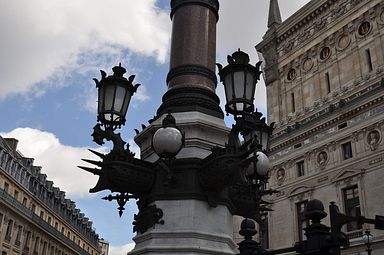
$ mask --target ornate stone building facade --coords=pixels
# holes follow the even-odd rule
[[[270,186],[280,192],[271,197],[273,211],[268,216],[268,236],[270,249],[287,247],[304,238],[303,229],[307,223],[302,214],[306,202],[314,197],[323,201],[328,211],[327,204],[332,201],[336,202],[342,212],[348,215],[362,215],[369,218],[374,218],[376,214],[384,216],[384,138],[384,71],[384,2],[380,0],[313,0],[282,23],[277,0],[271,0],[268,30],[256,49],[263,56],[265,63],[264,72],[267,89],[268,115],[269,122],[276,122],[276,128],[273,136],[270,155],[273,165],[271,170]],[[351,239],[351,247],[343,254],[365,254],[365,247],[360,239],[364,229],[370,228],[374,236],[373,254],[384,254],[384,232],[376,231],[370,225],[349,224],[343,229]]]
[[[41,168],[33,165],[33,159],[22,156],[17,150],[17,140],[0,137],[0,247],[1,255],[19,254],[28,255],[70,255],[74,254],[89,255],[99,255],[101,251],[98,243],[99,239],[92,227],[92,222],[75,206],[75,202],[65,198],[65,192],[54,186],[52,181],[47,180],[46,175],[41,172]]]

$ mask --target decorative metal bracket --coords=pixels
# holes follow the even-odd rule
[[[136,199],[136,196],[132,195],[130,195],[127,193],[120,193],[120,194],[112,196],[113,195],[108,195],[108,196],[101,198],[108,201],[116,200],[119,206],[117,209],[119,210],[119,216],[121,217],[125,209],[124,207],[127,201],[128,203],[129,199]]]
[[[153,227],[155,224],[159,224],[163,225],[165,220],[161,220],[163,216],[163,212],[161,209],[156,207],[156,205],[152,205],[147,207],[146,207],[139,211],[139,213],[134,215],[133,230],[135,232],[141,233],[141,234],[146,232],[149,228]]]

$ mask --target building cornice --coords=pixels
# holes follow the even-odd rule
[[[383,104],[384,98],[384,81],[374,83],[372,86],[367,87],[363,91],[359,91],[348,97],[340,99],[340,100],[319,112],[317,112],[303,120],[292,125],[274,134],[271,147],[271,155],[308,138],[309,137],[330,127],[334,126],[347,120],[380,104]],[[370,99],[362,104],[361,101],[368,99]],[[328,118],[333,114],[334,118]],[[381,96],[377,96],[380,92]],[[320,126],[316,124],[321,123]],[[374,96],[374,98],[370,97]]]

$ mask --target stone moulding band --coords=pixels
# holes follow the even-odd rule
[[[199,5],[208,8],[213,11],[216,16],[216,20],[218,21],[219,17],[218,10],[219,12],[219,1],[217,0],[172,0],[171,3],[171,12],[170,16],[172,20],[173,16],[177,9],[183,6],[190,5]]]
[[[167,81],[166,79],[167,84],[168,84],[170,80],[178,76],[185,75],[198,75],[203,76],[213,81],[216,87],[217,85],[217,78],[215,73],[211,70],[203,66],[195,65],[181,65],[170,70],[167,76]]]

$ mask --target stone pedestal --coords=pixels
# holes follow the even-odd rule
[[[232,239],[232,233],[233,229],[232,220],[232,216],[226,206],[220,206],[213,208],[209,207],[206,202],[195,200],[175,200],[173,201],[156,201],[154,204],[163,210],[164,214],[163,218],[164,224],[156,224],[153,228],[148,230],[143,234],[138,234],[134,239],[136,246],[128,255],[149,254],[186,254],[190,255],[205,254],[235,254],[236,250],[236,246]]]

